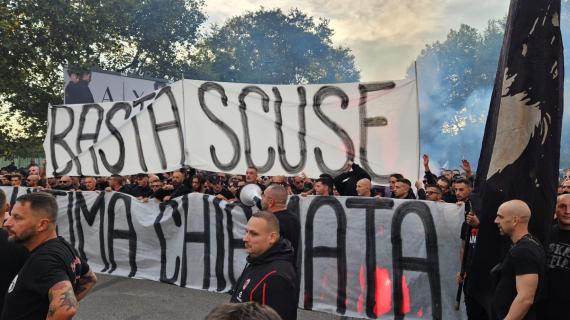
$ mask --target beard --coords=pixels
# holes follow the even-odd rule
[[[19,235],[14,234],[10,233],[9,234],[8,240],[17,243],[24,244],[26,243],[36,235],[36,231],[32,229],[29,229],[24,231]]]

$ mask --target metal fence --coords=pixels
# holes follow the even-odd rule
[[[35,157],[22,158],[18,158],[8,159],[0,158],[0,168],[6,167],[12,163],[16,166],[16,167],[21,168],[21,167],[26,168],[31,164],[35,162],[36,166],[41,166],[42,163],[45,158],[43,154],[39,156]]]

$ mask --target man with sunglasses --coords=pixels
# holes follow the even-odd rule
[[[28,177],[26,179],[26,186],[30,188],[35,188],[40,187],[40,177],[41,176],[32,174],[33,175],[28,175]]]
[[[443,193],[440,187],[436,185],[428,185],[425,192],[426,194],[426,200],[428,200],[438,202],[443,202],[442,195]]]
[[[72,188],[72,180],[70,176],[62,176],[61,178],[60,176],[59,182],[57,188],[59,190],[71,190]]]

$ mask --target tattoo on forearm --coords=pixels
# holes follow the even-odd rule
[[[60,307],[67,307],[67,311],[73,308],[77,308],[77,304],[78,304],[74,293],[72,288],[69,288],[68,290],[64,292],[60,298]]]
[[[85,276],[78,279],[77,286],[75,290],[75,293],[78,294],[85,291],[87,288],[89,284],[93,282],[93,280],[92,276],[88,275],[90,276]]]
[[[50,306],[48,310],[48,319],[52,317],[53,317],[53,314],[54,316],[56,310],[52,307]]]

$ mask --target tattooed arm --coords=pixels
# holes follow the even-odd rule
[[[90,271],[89,271],[78,280],[78,284],[75,293],[77,300],[80,301],[86,296],[93,287],[95,284],[97,280],[97,278],[94,272]]]
[[[78,307],[78,303],[74,293],[72,285],[70,281],[66,280],[57,283],[50,288],[48,293],[49,303],[49,307],[47,317],[48,320],[58,320],[71,319],[75,316]]]

